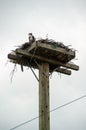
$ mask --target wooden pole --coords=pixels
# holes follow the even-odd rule
[[[45,63],[42,63],[39,68],[39,117],[40,115],[39,120],[39,130],[50,130],[50,120],[49,105],[49,64]]]

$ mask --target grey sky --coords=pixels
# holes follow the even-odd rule
[[[45,38],[47,33],[49,38],[55,39],[55,40],[64,42],[67,45],[71,44],[73,49],[74,48],[78,50],[77,55],[78,61],[76,60],[72,61],[80,66],[80,71],[78,72],[72,71],[72,75],[70,76],[61,75],[61,77],[57,73],[53,73],[52,77],[50,80],[50,99],[51,106],[50,104],[50,109],[52,109],[67,102],[86,94],[86,80],[85,75],[86,69],[85,65],[86,61],[86,35],[86,0],[0,0],[0,62],[0,119],[0,130],[8,130],[13,127],[38,115],[38,83],[30,70],[30,69],[25,68],[24,74],[20,71],[20,66],[17,66],[17,70],[14,76],[12,84],[10,82],[10,73],[15,65],[8,63],[6,66],[5,64],[7,60],[7,55],[11,50],[15,49],[15,46],[20,45],[28,40],[28,33],[31,32],[38,38],[42,37]],[[51,130],[80,130],[86,130],[86,98],[81,100],[75,103],[52,113],[51,114]],[[18,128],[18,130],[27,130],[29,129],[38,130],[38,119],[22,127]],[[38,72],[36,69],[35,71],[38,76]]]

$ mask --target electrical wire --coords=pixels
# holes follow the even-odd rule
[[[30,122],[33,122],[31,121],[38,119],[36,118],[40,118],[38,117],[40,116],[33,118],[32,119],[22,123],[18,125],[13,128],[9,129],[12,130],[13,130],[22,126]]]
[[[49,112],[57,111],[56,110],[66,106],[72,104],[72,103],[77,101],[86,97],[86,95],[84,95],[76,99],[64,104],[56,108],[55,108]]]
[[[84,95],[80,97],[71,101],[64,104],[51,110],[49,113],[53,112],[68,105],[72,104],[72,103],[84,98],[86,98],[86,95]],[[10,129],[11,130],[17,129],[18,128],[22,126],[35,120],[42,116],[43,115],[39,115],[39,116],[33,118],[29,120],[18,125]]]

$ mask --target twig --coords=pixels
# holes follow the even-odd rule
[[[11,74],[11,82],[12,84],[13,77],[16,70],[16,65],[15,63],[13,70],[12,69],[10,76]]]

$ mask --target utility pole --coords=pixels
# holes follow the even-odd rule
[[[39,130],[50,130],[50,120],[49,105],[49,64],[47,63],[42,63],[39,68]]]
[[[49,71],[50,73],[55,72],[59,72],[63,74],[70,75],[71,75],[71,69],[74,70],[78,71],[79,70],[79,66],[75,65],[74,63],[70,63],[71,60],[75,58],[75,51],[72,51],[74,50],[68,48],[62,44],[62,46],[59,46],[59,42],[58,45],[56,42],[56,44],[49,41],[43,40],[39,41],[37,41],[32,44],[31,46],[24,50],[23,50],[20,48],[17,49],[11,53],[8,54],[8,58],[10,59],[10,62],[24,66],[27,66],[36,69],[40,70],[39,71],[39,80],[37,77],[37,79],[39,82],[39,130],[50,130],[50,103],[49,86]]]

